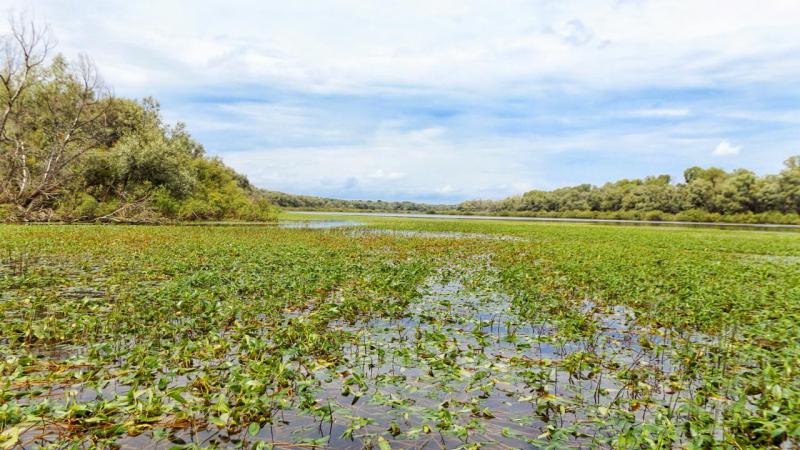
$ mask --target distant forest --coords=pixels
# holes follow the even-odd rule
[[[627,179],[598,186],[586,184],[547,191],[537,190],[499,200],[471,200],[452,205],[432,205],[409,202],[355,201],[306,196],[299,196],[274,192],[266,193],[271,201],[282,207],[300,209],[409,212],[512,215],[525,216],[654,220],[710,221],[784,223],[800,223],[800,156],[794,156],[785,161],[785,169],[778,174],[761,176],[743,168],[728,172],[722,169],[693,167],[685,170],[683,182],[673,184],[670,175],[653,176],[642,179]]]
[[[277,206],[284,208],[316,210],[347,211],[402,212],[431,213],[439,213],[454,210],[455,205],[418,203],[407,201],[357,200],[349,200],[303,195],[296,195],[273,191],[265,191],[266,197]]]
[[[541,215],[630,219],[712,221],[725,220],[751,222],[757,221],[787,223],[800,223],[800,156],[794,156],[785,161],[785,169],[774,175],[758,176],[745,168],[728,172],[717,167],[707,168],[693,167],[684,171],[684,181],[674,184],[668,175],[653,176],[642,179],[623,180],[598,186],[586,184],[547,191],[536,190],[497,201],[487,200],[471,200],[457,205],[456,209],[461,212],[514,213]]]
[[[157,102],[152,99],[137,101],[116,97],[104,86],[91,60],[83,56],[73,63],[58,55],[48,57],[52,47],[48,33],[31,23],[12,22],[12,32],[3,39],[3,53],[0,65],[0,221],[96,221],[225,220],[229,219],[259,221],[274,219],[276,210],[260,190],[253,188],[245,177],[225,166],[219,159],[207,157],[202,146],[191,138],[183,124],[171,125],[163,123]]]

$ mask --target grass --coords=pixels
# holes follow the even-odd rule
[[[800,233],[705,229],[358,217],[363,227],[311,229],[264,226],[0,226],[0,447],[139,446],[281,448],[340,447],[404,448],[477,447],[758,448],[800,445]]]

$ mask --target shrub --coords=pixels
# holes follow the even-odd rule
[[[17,209],[16,205],[10,204],[0,204],[0,222],[14,222],[20,219],[17,213]]]

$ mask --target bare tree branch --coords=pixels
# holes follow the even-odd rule
[[[21,17],[10,19],[11,33],[2,38],[3,54],[0,70],[0,179],[0,202],[13,202],[25,211],[31,211],[43,202],[50,202],[68,182],[73,181],[76,163],[88,152],[102,145],[106,131],[105,118],[112,103],[109,92],[104,86],[94,63],[87,55],[81,55],[74,64],[69,64],[57,55],[47,67],[48,57],[53,45],[48,29]]]

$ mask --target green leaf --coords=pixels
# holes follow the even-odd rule
[[[19,440],[19,436],[22,431],[22,427],[18,426],[7,430],[0,434],[0,449],[6,450],[15,447]]]
[[[208,420],[213,424],[218,426],[219,427],[226,427],[227,425],[225,421],[218,417],[214,416],[210,416]]]
[[[391,450],[391,446],[387,440],[384,437],[380,436],[378,438],[378,446],[380,450]]]

